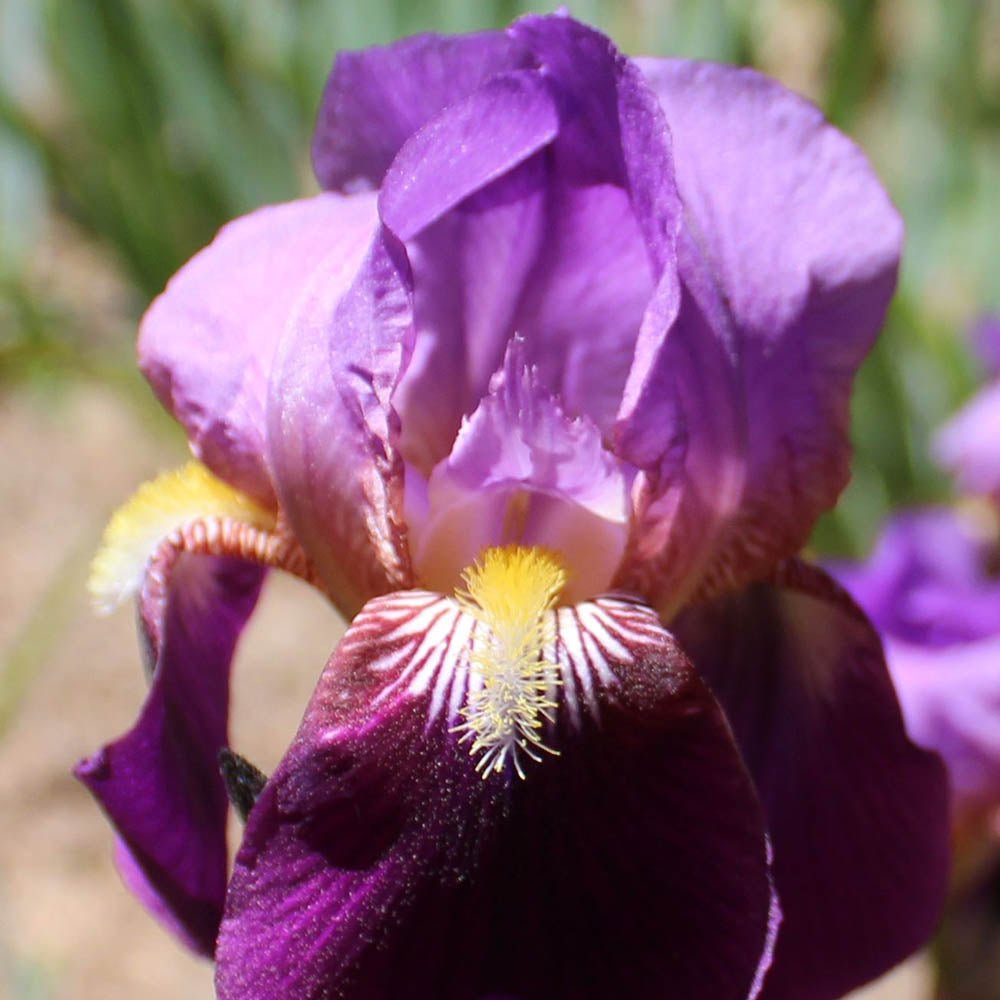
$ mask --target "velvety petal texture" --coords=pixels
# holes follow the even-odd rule
[[[352,241],[368,242],[377,225],[372,197],[348,199],[333,195],[321,196],[262,209],[223,227],[215,241],[181,269],[143,317],[138,348],[140,366],[163,404],[184,426],[195,454],[221,478],[271,506],[275,500],[266,458],[265,403],[272,362],[292,307],[313,267],[336,247],[348,255]]]
[[[684,291],[673,326],[644,330],[628,385],[619,431],[621,452],[646,471],[648,486],[636,525],[635,567],[621,582],[663,594],[661,605],[668,613],[699,579],[705,592],[752,578],[801,546],[817,516],[833,503],[848,477],[848,402],[853,376],[878,331],[895,284],[902,233],[901,222],[859,148],[822,119],[814,106],[751,70],[674,60],[639,61],[669,121],[684,219],[677,260]]]
[[[768,880],[765,842],[759,809],[724,719],[706,688],[651,611],[631,601],[606,598],[555,613],[550,671],[562,680],[561,706],[545,737],[557,754],[532,763],[523,782],[509,771],[481,776],[459,734],[469,694],[481,681],[467,653],[478,625],[454,600],[412,591],[375,600],[357,617],[322,678],[297,738],[252,811],[235,869],[219,945],[218,986],[220,998],[393,998],[401,996],[559,998],[743,998],[754,995],[769,958],[778,917]]]
[[[948,768],[956,807],[979,807],[1000,801],[1000,583],[991,572],[999,548],[995,521],[962,509],[932,508],[899,515],[884,530],[868,564],[835,564],[829,568],[865,610],[882,635],[888,663],[900,700],[909,732],[919,744],[940,752]]]
[[[119,864],[126,882],[162,921],[188,944],[205,955],[213,954],[227,882],[226,822],[228,799],[217,766],[218,751],[227,744],[230,664],[237,639],[256,602],[263,575],[262,569],[235,560],[183,555],[173,565],[160,600],[146,602],[146,619],[153,627],[142,626],[153,669],[151,689],[136,725],[128,733],[78,765],[75,774],[89,789],[113,822],[119,837]],[[159,581],[147,577],[147,590],[160,590]]]
[[[775,872],[784,921],[763,996],[769,1000],[835,1000],[899,962],[928,939],[944,901],[949,862],[947,791],[944,769],[938,757],[916,747],[908,740],[877,635],[862,613],[823,571],[794,562],[783,564],[772,580],[688,609],[676,621],[677,640],[705,676],[724,707],[763,802],[775,850]]]

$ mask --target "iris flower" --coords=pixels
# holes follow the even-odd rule
[[[146,486],[112,521],[93,589],[108,603],[136,591],[152,686],[136,727],[77,768],[117,828],[124,877],[172,929],[215,960],[221,998],[831,998],[876,975],[922,943],[936,923],[947,867],[945,787],[939,759],[908,742],[875,631],[829,576],[793,557],[848,478],[847,412],[853,375],[876,335],[895,284],[901,223],[861,152],[807,103],[753,71],[679,60],[629,61],[603,36],[566,16],[524,18],[504,32],[414,39],[338,58],[323,97],[313,151],[320,196],[263,209],[230,224],[173,279],[142,321],[139,362],[160,399],[185,428],[198,463]],[[352,623],[323,673],[289,750],[268,780],[230,752],[222,757],[230,793],[248,819],[227,889],[225,788],[215,760],[225,745],[230,662],[268,566],[310,579]]]

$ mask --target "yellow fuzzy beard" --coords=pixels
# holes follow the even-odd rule
[[[244,494],[218,479],[201,463],[192,460],[183,468],[165,473],[142,485],[132,497],[114,513],[105,530],[101,545],[91,565],[88,589],[96,610],[106,613],[139,590],[148,560],[164,540],[186,525],[203,518],[227,518],[264,530],[274,529],[275,516]]]
[[[509,758],[519,776],[524,777],[522,756],[540,761],[539,752],[556,753],[541,740],[545,719],[552,720],[556,703],[551,700],[550,689],[557,682],[544,657],[544,650],[552,644],[554,633],[552,610],[566,583],[566,572],[553,554],[538,548],[513,545],[486,549],[480,560],[462,574],[466,589],[455,594],[461,606],[483,627],[470,655],[482,678],[483,686],[471,694],[468,704],[460,711],[466,720],[458,727],[472,743],[470,753],[479,758],[476,767],[485,776],[502,771]]]

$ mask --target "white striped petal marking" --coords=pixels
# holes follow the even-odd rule
[[[654,611],[625,595],[607,595],[570,607],[553,607],[565,576],[554,558],[542,550],[511,546],[487,551],[466,576],[467,590],[451,597],[425,591],[398,592],[371,600],[355,619],[342,644],[341,655],[360,655],[368,669],[388,678],[373,706],[404,695],[425,702],[428,727],[442,723],[467,743],[483,777],[510,769],[523,779],[528,761],[540,761],[545,753],[557,753],[552,744],[558,712],[576,729],[588,718],[599,723],[602,704],[615,700],[617,687],[627,670],[662,648],[666,635]]]

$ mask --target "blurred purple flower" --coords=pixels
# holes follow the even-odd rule
[[[987,503],[915,510],[898,516],[887,526],[867,564],[831,566],[831,570],[862,606],[883,636],[887,658],[911,734],[920,744],[940,752],[949,769],[957,822],[1000,806],[1000,576],[1000,543],[996,510]],[[934,446],[939,459],[954,473],[959,493],[1000,501],[1000,382],[994,381],[952,418],[938,434]],[[973,330],[972,342],[988,373],[995,381],[1000,374],[1000,319],[986,316]]]
[[[862,606],[883,636],[887,659],[911,735],[918,743],[940,753],[948,766],[956,805],[962,811],[1000,802],[1000,580],[996,574],[999,551],[995,520],[972,517],[968,510],[942,507],[911,511],[894,518],[883,533],[868,563],[832,565],[831,570]]]
[[[989,316],[980,321],[973,333],[973,343],[992,380],[939,431],[934,442],[934,450],[939,461],[954,474],[959,493],[988,497],[1000,504],[1000,317]]]
[[[506,31],[450,38],[422,36],[337,59],[321,108],[313,157],[325,194],[238,219],[175,277],[143,321],[139,361],[162,401],[185,427],[195,453],[227,487],[193,472],[140,493],[111,535],[115,553],[196,480],[205,508],[170,530],[142,572],[140,608],[154,681],[137,727],[77,769],[118,827],[128,881],[189,942],[216,956],[220,997],[535,997],[834,998],[898,961],[930,934],[941,902],[947,870],[945,790],[939,761],[907,741],[876,633],[826,574],[791,559],[848,476],[847,409],[853,375],[876,335],[895,282],[902,227],[862,154],[810,105],[752,71],[683,61],[628,61],[602,36],[567,17],[526,17]],[[255,602],[263,565],[311,578],[353,622],[322,676],[293,745],[254,803],[226,892],[225,793],[214,758],[224,744],[232,647]]]

